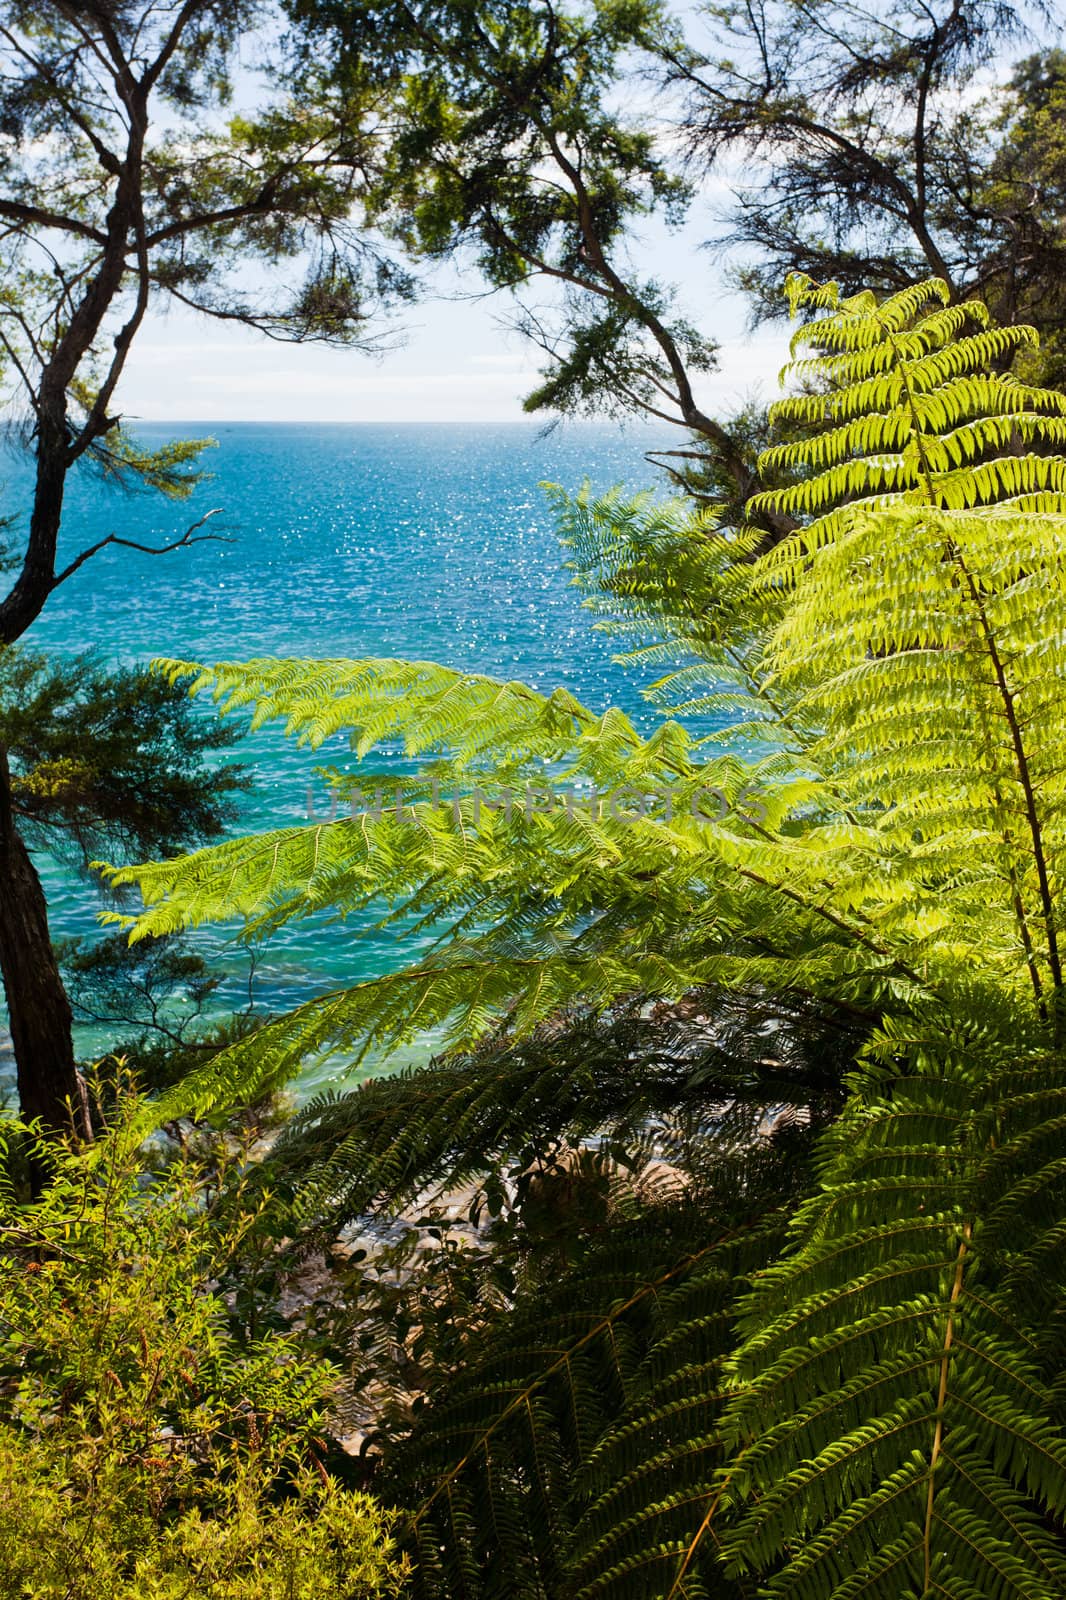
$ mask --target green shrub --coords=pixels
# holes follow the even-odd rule
[[[114,1135],[94,1159],[59,1155],[47,1194],[33,1205],[19,1205],[9,1184],[0,1191],[0,1600],[200,1600],[356,1600],[395,1593],[400,1574],[386,1516],[368,1496],[342,1486],[323,1466],[322,1420],[333,1373],[277,1334],[245,1346],[236,1339],[213,1281],[256,1218],[246,1210],[220,1228],[206,1199],[203,1176],[186,1163],[152,1179]]]

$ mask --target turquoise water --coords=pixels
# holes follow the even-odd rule
[[[158,545],[174,538],[204,509],[222,507],[212,526],[233,542],[201,544],[157,559],[126,550],[106,550],[57,591],[25,642],[56,653],[94,647],[115,661],[134,661],[164,655],[208,661],[265,655],[414,656],[527,682],[545,690],[563,684],[596,710],[613,703],[640,714],[639,683],[612,664],[612,643],[594,630],[566,576],[539,481],[547,479],[575,489],[587,475],[598,489],[622,480],[636,489],[657,481],[642,452],[663,440],[644,432],[570,425],[543,437],[533,425],[195,424],[140,429],[146,440],[211,433],[219,444],[206,458],[214,476],[183,506],[152,496],[117,495],[88,478],[75,483],[68,498],[63,541],[68,557],[110,531]],[[285,930],[258,953],[254,989],[259,1004],[276,1011],[343,983],[392,971],[419,953],[413,941],[373,929],[369,920],[340,927],[313,920]],[[234,757],[254,764],[255,788],[243,803],[242,832],[304,820],[313,766],[347,749],[311,754],[288,745],[275,725],[242,742]],[[91,886],[44,862],[55,935],[87,934],[96,930],[99,901]],[[227,973],[223,1001],[239,1007],[247,998],[248,958],[224,930],[195,935]],[[25,465],[11,456],[4,472],[6,505],[24,509],[29,482]],[[88,1033],[79,1042],[89,1050],[99,1042]]]

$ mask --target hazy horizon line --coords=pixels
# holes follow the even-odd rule
[[[495,417],[453,419],[436,417],[391,419],[349,418],[234,417],[216,418],[192,416],[172,418],[123,413],[123,423],[179,427],[187,425],[206,426],[238,426],[349,427],[400,428],[408,426],[454,428],[475,426],[528,427],[550,432],[566,427],[606,429],[614,431],[637,430],[655,432],[671,430],[672,425],[639,419],[560,418],[546,423],[530,417]]]

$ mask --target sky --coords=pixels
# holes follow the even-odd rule
[[[396,328],[401,342],[381,357],[312,345],[294,346],[183,311],[149,314],[133,347],[122,385],[121,408],[130,420],[267,421],[506,421],[522,419],[521,400],[536,382],[537,354],[519,335],[501,325],[510,305],[506,297],[473,297],[474,283],[450,273],[441,275],[422,302],[406,309]],[[772,397],[788,340],[781,326],[749,337],[744,329],[745,307],[739,298],[722,290],[719,267],[698,246],[711,230],[711,218],[697,214],[676,235],[662,231],[642,241],[642,266],[665,280],[679,283],[691,318],[721,344],[719,370],[700,379],[697,395],[705,410],[727,412],[759,390]]]
[[[358,351],[288,345],[232,324],[212,322],[187,311],[150,312],[133,346],[120,392],[121,410],[130,419],[172,421],[516,421],[522,418],[521,399],[537,382],[537,354],[520,336],[502,325],[508,309],[508,297],[479,298],[474,274],[463,279],[450,269],[441,272],[421,302],[406,310],[396,331],[401,341],[379,358]],[[697,399],[707,413],[725,415],[756,395],[769,400],[777,394],[777,375],[787,356],[787,330],[782,323],[751,336],[745,329],[745,302],[725,288],[721,263],[700,246],[721,231],[721,212],[744,173],[719,172],[703,181],[684,227],[672,232],[652,221],[637,248],[642,271],[681,288],[683,307],[692,322],[720,345],[718,370],[697,379]],[[254,99],[259,78],[251,55],[237,71],[238,94]],[[629,86],[626,110],[655,113],[642,88]],[[691,8],[681,0],[678,14],[689,15]]]
[[[506,295],[484,298],[477,275],[443,267],[429,285],[429,293],[398,320],[399,343],[381,357],[312,345],[292,346],[231,324],[213,322],[181,309],[150,313],[132,347],[120,395],[122,412],[131,419],[170,421],[506,421],[523,419],[522,398],[537,383],[537,354],[519,335],[501,325],[511,305]],[[721,231],[720,211],[730,200],[738,174],[718,173],[703,178],[683,226],[674,229],[651,217],[631,244],[642,274],[679,287],[688,319],[721,345],[719,370],[697,380],[697,400],[711,414],[727,414],[758,392],[773,399],[788,347],[784,324],[749,338],[745,331],[746,304],[724,288],[722,266],[701,246]],[[259,94],[255,58],[262,42],[249,47],[236,76],[238,104]],[[628,83],[621,109],[634,116],[657,114],[645,87]],[[687,0],[682,0],[678,14],[688,14]]]

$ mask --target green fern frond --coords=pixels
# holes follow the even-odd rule
[[[746,1338],[731,1365],[739,1389],[726,1425],[737,1446],[732,1490],[744,1493],[748,1509],[726,1538],[736,1571],[780,1565],[767,1593],[824,1600],[866,1592],[921,1597],[935,1592],[1051,1597],[1066,1584],[1062,1518],[1066,1508],[1066,1435],[1061,1418],[1049,1419],[1046,1356],[1011,1278],[1016,1264],[1049,1229],[1050,1196],[1061,1189],[1052,1152],[1029,1137],[1052,1108],[1062,1111],[1062,1063],[1042,1056],[1003,1079],[1000,1052],[965,1048],[933,1024],[920,1042],[889,1029],[875,1052],[894,1062],[891,1073],[876,1066],[854,1083],[850,1105],[827,1141],[819,1191],[797,1215],[794,1251],[762,1276],[741,1321]],[[1009,1185],[1041,1193],[1043,1216],[989,1203],[1007,1172]],[[1018,1096],[1019,1077],[1033,1092]]]
[[[414,1548],[421,1554],[415,1591],[428,1600],[452,1596],[463,1580],[487,1594],[496,1586],[515,1596],[569,1595],[634,1600],[665,1592],[691,1524],[692,1507],[711,1486],[722,1461],[716,1425],[722,1402],[721,1367],[731,1340],[731,1312],[737,1277],[764,1261],[779,1237],[778,1219],[723,1234],[721,1220],[708,1241],[700,1212],[666,1208],[619,1229],[560,1281],[519,1295],[507,1318],[467,1349],[462,1378],[438,1397],[431,1393],[409,1437],[391,1457],[386,1484],[413,1512]],[[700,1563],[684,1593],[739,1600],[744,1592],[716,1573],[714,1559]]]
[[[564,689],[545,697],[520,682],[507,683],[474,674],[457,672],[433,663],[382,659],[306,661],[269,659],[204,667],[199,664],[160,658],[152,664],[173,683],[188,680],[191,694],[209,687],[223,714],[252,706],[252,729],[283,717],[286,734],[313,749],[338,732],[346,732],[360,757],[393,736],[402,737],[406,755],[419,755],[447,747],[457,762],[468,764],[486,751],[517,748],[531,755],[550,756],[558,746],[566,750],[579,732],[600,721]]]
[[[950,306],[946,287],[937,280],[910,288],[878,305],[864,295],[841,300],[832,285],[818,289],[798,275],[787,286],[793,308],[828,311],[806,323],[795,335],[794,350],[809,346],[817,353],[786,368],[783,381],[816,385],[816,391],[785,399],[771,410],[772,417],[811,429],[811,437],[769,448],[760,458],[760,470],[807,468],[799,482],[755,496],[750,507],[788,514],[805,521],[807,538],[817,543],[823,536],[816,519],[854,501],[885,509],[896,500],[958,510],[1007,502],[1044,491],[1061,494],[1066,484],[1062,458],[1047,455],[1066,439],[1066,396],[1032,388],[987,369],[1037,338],[1030,328],[993,328],[979,301]]]

